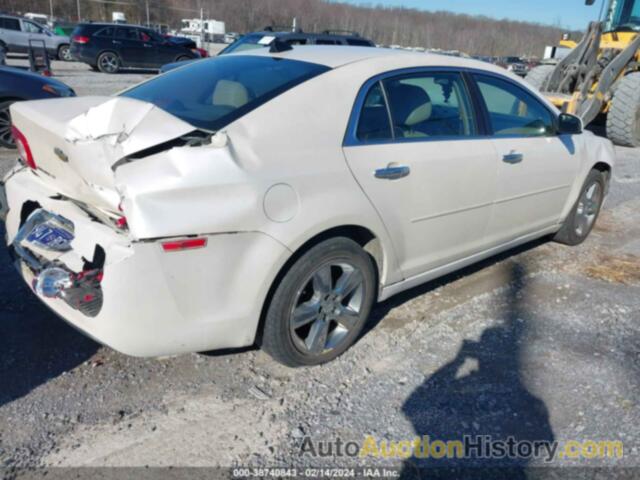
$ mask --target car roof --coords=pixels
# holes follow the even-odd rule
[[[326,46],[295,46],[289,50],[275,53],[271,53],[268,48],[248,50],[229,54],[237,55],[269,56],[313,63],[322,65],[332,68],[338,68],[352,63],[365,61],[376,63],[382,71],[385,67],[396,68],[399,62],[408,68],[414,67],[431,66],[468,68],[496,72],[507,76],[511,76],[505,69],[477,60],[431,53],[415,52],[385,48],[377,48],[353,46],[346,47],[342,46]]]
[[[368,40],[356,33],[346,33],[324,32],[315,32],[293,31],[282,31],[264,30],[262,31],[258,31],[252,32],[246,35],[285,37],[295,37],[299,38],[304,37],[315,37],[339,39],[357,39]]]

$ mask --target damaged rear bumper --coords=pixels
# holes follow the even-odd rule
[[[27,169],[13,174],[0,191],[7,198],[6,221],[7,242],[19,272],[34,293],[49,307],[65,320],[91,337],[123,353],[136,356],[157,356],[247,346],[254,342],[263,303],[273,279],[290,254],[286,247],[270,237],[258,232],[207,235],[206,248],[177,252],[164,252],[160,241],[133,241],[124,233],[102,223],[74,203],[60,196]]]

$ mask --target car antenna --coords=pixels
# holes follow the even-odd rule
[[[278,53],[291,50],[294,48],[289,44],[277,38],[275,39],[274,39],[270,46],[269,52],[272,53]]]

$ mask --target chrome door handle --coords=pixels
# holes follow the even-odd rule
[[[148,44],[143,44],[145,48],[152,48],[152,45]]]
[[[113,39],[112,44],[116,45],[120,45],[122,42],[115,40],[114,41]]]
[[[513,152],[511,153],[503,156],[503,162],[511,164],[516,164],[522,162],[524,158],[523,154]]]
[[[394,180],[406,177],[410,174],[410,167],[406,166],[394,166],[390,165],[390,166],[375,171],[375,177],[381,179],[385,179]]]

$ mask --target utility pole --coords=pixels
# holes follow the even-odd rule
[[[77,12],[78,22],[81,22],[81,13],[80,4],[80,0],[77,0]]]
[[[201,42],[200,47],[204,49],[205,39],[204,19],[204,16],[203,9],[201,6],[200,13],[200,17],[201,37]]]
[[[147,27],[150,27],[150,22],[149,5],[149,0],[146,0],[146,19]]]
[[[53,0],[50,0],[50,17],[52,21],[53,19]]]

